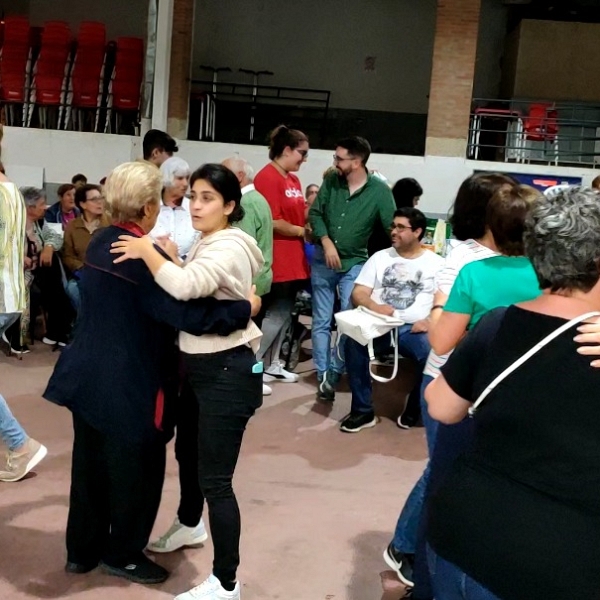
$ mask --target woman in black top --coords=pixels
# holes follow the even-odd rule
[[[429,505],[428,538],[430,546],[430,561],[436,600],[544,600],[569,598],[590,600],[600,598],[600,399],[594,392],[600,388],[600,374],[577,349],[575,327],[561,334],[501,382],[485,399],[474,416],[475,442],[454,464],[443,482],[437,482]],[[490,382],[537,343],[572,318],[600,309],[600,205],[596,193],[570,188],[554,198],[538,200],[528,220],[525,238],[527,251],[545,293],[534,301],[490,312],[461,343],[426,394],[430,416],[448,425],[460,421]],[[561,418],[568,406],[568,419]]]

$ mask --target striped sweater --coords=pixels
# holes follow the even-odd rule
[[[497,253],[482,245],[471,238],[454,246],[447,255],[445,261],[444,266],[438,273],[436,279],[436,290],[442,292],[448,296],[457,277],[461,269],[466,265],[472,262],[489,258],[497,255]],[[429,355],[423,374],[435,378],[440,374],[440,369],[447,361],[451,353],[439,356],[432,350]]]

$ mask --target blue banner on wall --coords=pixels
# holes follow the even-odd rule
[[[543,192],[547,189],[559,185],[582,185],[582,177],[555,176],[551,175],[534,175],[522,173],[509,173],[510,176],[516,179],[519,183],[531,186]]]

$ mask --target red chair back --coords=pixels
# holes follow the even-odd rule
[[[523,126],[526,139],[532,141],[554,141],[558,133],[558,114],[551,104],[545,103],[534,103],[530,105],[528,117],[525,117]]]
[[[0,52],[0,100],[6,102],[23,103],[25,99],[25,90],[27,67],[30,48],[30,26],[27,18],[20,16],[7,16],[4,22],[4,43]]]

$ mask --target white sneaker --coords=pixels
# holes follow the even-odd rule
[[[151,552],[156,553],[169,553],[185,547],[192,547],[197,546],[205,542],[209,538],[202,518],[196,527],[188,527],[181,524],[177,517],[174,522],[167,532],[158,539],[148,545],[147,549]]]
[[[298,381],[300,377],[296,374],[288,371],[284,368],[282,361],[276,359],[266,370],[262,380],[267,383],[274,381],[280,381],[284,383],[293,383]]]
[[[264,396],[268,396],[272,394],[272,388],[267,385],[263,383],[262,390],[262,395]]]
[[[220,582],[212,573],[203,583],[182,594],[175,597],[175,600],[240,600],[241,596],[239,580],[233,591],[227,591],[222,587]]]

